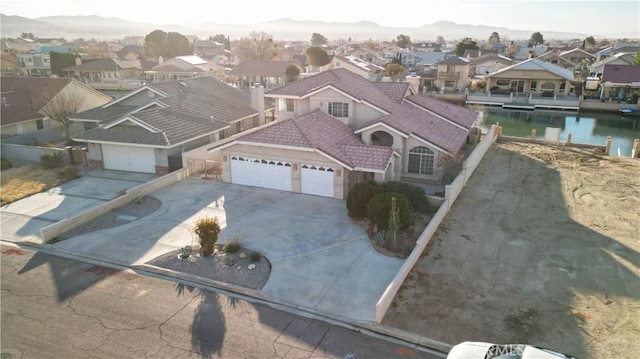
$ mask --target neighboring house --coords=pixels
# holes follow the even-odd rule
[[[491,54],[499,54],[500,52],[499,50],[495,49],[466,49],[463,54],[462,58],[473,59],[484,55]]]
[[[228,142],[209,149],[221,157],[222,181],[343,199],[356,183],[369,180],[383,181],[390,180],[440,181],[450,175],[446,169],[453,157],[460,153],[477,118],[477,112],[429,97],[415,94],[408,83],[372,82],[344,68],[340,68],[320,73],[267,92],[264,97],[275,99],[277,121],[249,133],[241,135]]]
[[[2,54],[0,60],[0,72],[2,76],[15,76],[17,73],[17,59],[16,55],[8,54]]]
[[[445,53],[440,52],[413,51],[401,53],[401,59],[402,65],[408,68],[418,68],[422,70],[429,70],[436,67],[435,66],[437,63],[445,59]]]
[[[149,84],[109,103],[74,115],[72,120],[84,123],[88,131],[72,136],[74,140],[88,143],[88,161],[90,167],[128,171],[164,174],[182,167],[182,153],[202,146],[265,123],[265,111],[257,100],[264,88],[256,88],[251,96],[210,76],[202,77]]]
[[[143,53],[144,55],[144,50],[143,46],[139,45],[124,45],[120,50],[115,53],[118,59],[125,61],[131,61],[140,59],[144,58]]]
[[[536,57],[539,60],[551,63],[557,65],[566,69],[573,69],[577,68],[576,64],[571,61],[567,58],[561,56],[557,52],[553,51],[548,51]]]
[[[619,53],[612,56],[606,57],[599,61],[594,63],[589,66],[590,77],[601,77],[604,70],[605,65],[609,64],[612,65],[633,65],[635,57],[634,55],[626,53]]]
[[[321,67],[321,71],[325,71],[333,69],[344,68],[361,76],[371,81],[380,81],[384,74],[384,67],[376,65],[351,55],[346,56],[338,55],[334,55],[331,61],[326,65]]]
[[[595,61],[596,57],[595,55],[579,48],[572,48],[574,49],[564,51],[559,53],[560,56],[568,60],[575,65],[575,68],[586,68],[586,66]]]
[[[210,59],[218,55],[223,55],[226,49],[224,44],[211,40],[197,40],[194,45],[194,53],[198,56],[203,58]]]
[[[154,82],[194,78],[206,76],[212,76],[221,79],[225,79],[225,71],[224,67],[217,65],[198,56],[191,55],[185,56],[178,56],[164,62],[161,57],[158,65],[154,66],[151,70],[145,71],[146,78]]]
[[[573,90],[574,72],[554,64],[533,58],[499,70],[487,76],[486,91],[491,92],[498,90],[518,94],[548,95],[552,97],[555,95],[569,95]]]
[[[637,106],[640,95],[640,65],[624,65],[606,64],[602,73],[601,86],[601,99],[607,99],[620,102],[633,104]]]
[[[267,89],[275,88],[284,84],[288,81],[286,73],[288,67],[292,65],[297,66],[301,74],[305,70],[294,61],[257,60],[246,60],[234,67],[229,73],[238,88],[247,88],[255,84],[261,84]]]
[[[75,80],[66,78],[11,77],[2,77],[0,81],[1,91],[1,104],[0,119],[1,125],[0,134],[4,137],[26,134],[51,127],[62,126],[61,124],[47,118],[42,111],[50,103],[60,104],[61,99],[73,97],[81,101],[80,111],[102,105],[110,101],[111,97],[103,94]]]
[[[480,79],[491,74],[500,69],[513,65],[515,62],[506,56],[490,53],[470,60],[469,64],[470,68],[470,76],[473,78],[478,78]]]
[[[469,76],[470,60],[462,57],[451,57],[437,63],[438,69],[436,83],[437,87],[445,91],[450,91],[461,92],[470,85]]]
[[[383,54],[379,52],[369,48],[365,47],[358,47],[347,54],[353,56],[365,61],[372,63],[378,66],[383,66],[390,61],[385,58]]]
[[[144,78],[144,74],[141,59],[126,61],[110,58],[103,58],[79,64],[75,66],[65,68],[64,71],[71,72],[75,78],[87,81],[108,81],[122,79],[133,79]]]
[[[31,51],[26,53],[17,55],[17,66],[19,75],[31,77],[49,77],[51,74],[50,53],[38,53]]]
[[[441,44],[440,44],[436,42],[416,42],[418,43],[413,43],[411,44],[412,48],[414,51],[427,52],[437,52],[441,51]]]

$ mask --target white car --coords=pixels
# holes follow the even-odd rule
[[[482,342],[463,342],[454,346],[448,354],[447,359],[560,359],[577,359],[571,356],[548,349],[524,344],[494,344]]]

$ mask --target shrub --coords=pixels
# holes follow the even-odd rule
[[[251,262],[259,262],[262,258],[262,257],[261,253],[257,252],[252,252],[251,254],[250,252],[249,258]]]
[[[197,220],[195,226],[195,232],[199,239],[199,243],[201,248],[201,253],[205,258],[213,254],[216,242],[217,242],[218,236],[221,230],[216,217],[208,217],[206,216]]]
[[[64,169],[60,174],[61,179],[64,181],[70,181],[79,177],[80,177],[78,168],[76,167],[69,166],[64,168]]]
[[[238,238],[234,238],[224,244],[223,249],[224,252],[228,254],[237,252],[240,250],[241,246],[240,240]]]
[[[62,167],[64,163],[63,158],[61,154],[56,152],[47,152],[40,157],[40,161],[43,167],[47,169],[51,169],[58,168]]]
[[[410,203],[404,194],[392,192],[383,192],[376,195],[370,200],[367,211],[367,217],[372,223],[376,224],[379,230],[387,230],[389,227],[389,221],[392,204],[392,198],[396,197],[396,206],[398,210],[398,221],[400,230],[408,227],[412,222],[412,211]]]
[[[192,248],[189,246],[183,246],[185,247],[181,247],[178,252],[179,252],[179,257],[183,259],[187,258],[191,255],[192,251]]]
[[[0,170],[5,170],[13,167],[13,165],[11,161],[7,159],[3,158],[1,160]]]
[[[353,218],[362,218],[367,216],[367,209],[369,202],[374,196],[382,191],[382,186],[378,183],[374,181],[360,182],[353,186],[349,192],[346,203],[349,216]]]
[[[430,206],[427,199],[425,191],[421,188],[417,186],[410,184],[401,182],[393,181],[382,183],[382,187],[385,192],[393,192],[400,193],[406,196],[409,201],[411,205],[412,209],[420,213],[428,213],[430,209]]]

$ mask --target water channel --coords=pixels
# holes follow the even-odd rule
[[[503,135],[525,137],[530,137],[533,129],[535,129],[537,139],[543,139],[546,127],[561,128],[560,141],[566,141],[568,134],[572,134],[572,142],[579,143],[600,145],[604,146],[608,135],[612,137],[612,145],[609,155],[630,156],[634,139],[640,139],[640,116],[623,116],[615,114],[599,113],[544,111],[539,110],[531,111],[516,111],[496,109],[482,109],[482,115],[483,121],[481,127],[487,129],[492,125],[498,123],[503,127]]]

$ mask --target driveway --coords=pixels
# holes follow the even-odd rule
[[[345,202],[341,200],[202,180],[198,178],[189,178],[150,195],[162,201],[160,209],[150,215],[122,226],[84,234],[53,244],[56,248],[75,254],[129,266],[142,264],[160,255],[198,242],[192,230],[196,220],[204,216],[217,216],[223,228],[219,242],[223,243],[233,238],[239,238],[245,247],[262,253],[272,264],[271,275],[260,293],[272,301],[306,309],[332,317],[359,322],[373,322],[375,318],[375,304],[402,264],[403,260],[381,255],[371,246],[364,229],[347,216]],[[65,197],[82,198],[82,195],[66,193]],[[95,181],[95,188],[103,187],[100,181]],[[91,209],[82,205],[78,210]]]

